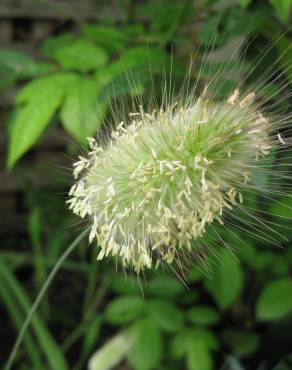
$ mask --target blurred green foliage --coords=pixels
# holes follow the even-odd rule
[[[113,25],[91,24],[82,26],[78,35],[67,32],[45,39],[41,46],[42,60],[35,60],[27,55],[11,50],[0,50],[0,75],[2,79],[0,88],[5,89],[19,81],[26,82],[15,98],[15,111],[9,123],[8,129],[10,142],[7,160],[7,165],[10,170],[23,154],[35,144],[53,119],[57,117],[65,128],[79,144],[86,145],[86,137],[94,135],[105,120],[113,99],[129,94],[133,96],[142,94],[149,83],[158,75],[161,79],[171,73],[173,80],[178,75],[185,76],[187,72],[187,64],[176,64],[177,54],[168,52],[166,46],[171,45],[173,50],[183,45],[187,46],[184,51],[192,52],[201,46],[206,46],[197,54],[196,67],[200,72],[195,77],[207,80],[215,76],[224,61],[220,60],[210,63],[205,61],[202,69],[199,63],[210,48],[226,44],[236,36],[245,38],[259,32],[270,38],[275,36],[274,32],[267,35],[265,27],[272,10],[265,4],[252,8],[252,1],[240,1],[241,9],[235,1],[205,1],[196,10],[191,2],[185,1],[178,4],[170,0],[138,5],[135,10],[136,15],[147,19],[148,23],[124,24],[119,27]],[[289,0],[270,1],[281,19],[287,23],[292,2]],[[227,55],[224,70],[235,72],[239,67],[242,74],[251,68],[247,63],[230,62]],[[182,26],[201,22],[201,18],[205,19],[198,31],[191,29],[191,33],[180,33]],[[281,54],[289,40],[284,37],[279,46]],[[283,62],[291,61],[291,51],[285,55]],[[225,81],[226,88],[231,91],[230,76]],[[220,17],[215,13],[220,10]]]
[[[238,261],[219,239],[216,259],[210,250],[211,272],[203,270],[194,262],[183,277],[180,272],[157,271],[137,277],[130,272],[124,273],[107,262],[95,262],[97,250],[81,245],[76,254],[67,260],[36,315],[26,336],[15,367],[20,370],[79,370],[87,368],[91,370],[122,369],[145,370],[186,369],[190,370],[291,369],[292,293],[291,207],[291,198],[279,197],[273,202],[250,196],[249,207],[266,212],[267,219],[278,232],[287,238],[283,249],[270,247],[265,239],[256,239],[242,227],[235,230],[231,227],[222,227],[221,236],[235,251]],[[8,122],[9,148],[7,163],[10,169],[38,140],[53,121],[60,122],[68,133],[79,143],[85,146],[87,136],[94,135],[113,118],[111,108],[121,99],[146,99],[156,80],[163,80],[171,71],[174,82],[182,82],[188,68],[187,57],[196,50],[196,54],[191,79],[206,81],[215,76],[223,64],[226,72],[224,88],[219,92],[224,96],[231,90],[240,77],[256,66],[247,83],[253,83],[263,71],[277,61],[284,74],[284,83],[291,83],[291,64],[292,58],[291,39],[288,32],[279,40],[275,34],[287,30],[292,1],[220,0],[204,0],[194,9],[194,2],[165,0],[137,4],[130,1],[121,1],[126,20],[117,26],[107,19],[96,24],[81,24],[79,34],[68,32],[47,38],[41,45],[41,61],[11,50],[0,50],[0,89],[6,89],[14,85],[21,86],[15,98],[14,111]],[[36,292],[40,289],[48,273],[75,233],[75,220],[65,209],[63,199],[45,192],[27,191],[27,199],[30,215],[27,226],[31,247],[28,251],[0,250],[0,294],[8,316],[17,333]],[[234,52],[238,57],[241,51],[234,48],[234,37],[243,42],[251,41],[243,63],[229,62]],[[282,171],[291,172],[291,163],[283,160]],[[207,62],[204,58],[208,53],[217,55],[214,62]],[[30,278],[22,281],[22,271],[29,271]],[[263,184],[269,180],[264,176],[256,181]],[[287,158],[292,157],[292,153],[285,153]],[[263,49],[268,51],[261,59]],[[204,59],[204,69],[200,67]]]

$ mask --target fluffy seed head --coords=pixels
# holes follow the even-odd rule
[[[90,243],[95,239],[100,248],[98,259],[110,256],[117,256],[125,266],[132,266],[137,272],[163,262],[171,264],[177,255],[192,251],[194,247],[193,241],[203,237],[209,224],[217,222],[222,223],[225,210],[232,210],[244,201],[241,190],[250,180],[251,173],[274,146],[285,141],[279,133],[278,140],[270,134],[275,128],[272,120],[259,111],[254,91],[241,97],[238,89],[225,102],[213,103],[203,97],[186,104],[174,104],[166,109],[146,113],[141,106],[138,112],[131,113],[128,124],[121,122],[111,134],[111,138],[105,147],[99,147],[93,138],[88,138],[91,150],[87,158],[79,157],[79,161],[74,164],[74,174],[76,181],[70,191],[69,205],[73,212],[83,218],[88,217],[91,223]]]

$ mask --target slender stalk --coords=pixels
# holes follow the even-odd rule
[[[19,348],[26,331],[44,295],[48,289],[53,279],[63,263],[67,258],[73,251],[82,239],[89,233],[90,227],[88,227],[73,241],[61,256],[58,260],[45,281],[29,311],[20,331],[15,342],[9,357],[5,366],[4,370],[10,370]]]

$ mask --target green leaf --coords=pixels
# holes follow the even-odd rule
[[[135,337],[135,341],[130,351],[127,356],[129,362],[132,367],[136,370],[149,370],[157,367],[161,357],[162,353],[162,341],[161,334],[156,324],[149,318],[144,318],[135,323],[132,329]]]
[[[3,79],[0,72],[0,91],[3,90],[4,90],[11,86],[16,82],[17,78],[17,77],[14,72],[7,71],[3,77]]]
[[[274,257],[272,265],[271,263],[271,268],[275,277],[284,277],[289,276],[289,263],[285,256],[275,255],[274,253]]]
[[[174,299],[180,294],[185,291],[185,289],[182,284],[176,277],[172,276],[160,276],[158,277],[154,277],[149,283],[146,287],[147,293],[150,295],[161,298],[165,298]]]
[[[204,328],[197,327],[197,328],[189,330],[190,329],[184,330],[179,334],[175,336],[172,342],[172,352],[174,357],[179,358],[183,356],[187,353],[188,349],[188,343],[198,342],[198,341],[204,343],[204,346],[210,351],[217,351],[220,346],[219,342],[215,335],[209,330]]]
[[[288,219],[291,219],[292,203],[292,196],[290,193],[288,196],[282,197],[276,201],[272,203],[271,208],[270,206],[269,211],[273,214],[277,216],[281,216]]]
[[[69,45],[73,42],[74,38],[74,34],[67,32],[66,32],[57,36],[47,37],[42,44],[41,47],[42,52],[46,55],[50,57],[55,57],[56,52],[64,47]]]
[[[205,286],[208,291],[216,302],[220,309],[224,310],[230,306],[235,302],[239,295],[241,291],[243,280],[242,272],[239,263],[232,254],[225,248],[220,251],[219,255],[219,259],[216,266],[215,266],[213,274],[211,278],[205,280]]]
[[[107,67],[107,71],[102,71],[102,73],[109,71],[109,76],[126,75],[130,81],[134,70],[143,71],[150,79],[155,74],[159,73],[164,73],[173,69],[176,63],[168,54],[156,48],[149,48],[138,46],[140,47],[136,47],[128,49],[122,54],[119,60],[113,63]],[[143,78],[142,74],[140,78]]]
[[[131,39],[138,36],[142,36],[146,34],[145,26],[144,24],[140,22],[141,23],[131,24],[126,24],[123,28],[123,32]]]
[[[263,34],[268,37],[276,48],[279,56],[278,61],[282,68],[284,74],[288,80],[292,83],[292,71],[291,67],[292,63],[292,58],[291,39],[279,32],[279,28],[275,21],[273,24],[269,20],[269,23],[266,23],[263,28],[262,31]]]
[[[212,355],[210,351],[203,341],[194,338],[194,339],[189,341],[187,345],[187,351],[186,355],[187,369],[190,370],[212,370],[213,368],[213,364]]]
[[[46,356],[50,369],[55,370],[68,370],[68,366],[62,352],[41,319],[36,313],[32,319],[31,324],[37,338],[37,345],[41,348],[43,352]],[[14,298],[14,302],[26,315],[31,305],[26,294],[15,277],[7,266],[0,257],[0,279],[7,287],[11,292]]]
[[[202,341],[207,348],[212,351],[216,351],[219,349],[220,345],[220,344],[217,338],[213,332],[207,329],[199,327],[197,327],[191,331],[191,336],[197,340]]]
[[[229,15],[225,24],[225,35],[220,37],[226,37],[228,33],[230,42],[229,47],[233,44],[233,48],[223,48],[222,53],[224,49],[225,51],[224,56],[225,60],[232,55],[231,60],[235,55],[232,49],[236,48],[236,43],[232,43],[232,38],[237,37],[247,37],[251,34],[254,34],[261,31],[263,27],[263,23],[267,21],[267,12],[262,9],[255,11],[249,13],[238,7],[231,7]],[[240,42],[237,38],[237,45],[239,46],[238,53],[238,58],[240,54],[240,44],[245,40],[242,38]]]
[[[55,92],[51,91],[40,90],[39,95],[32,101],[21,109],[16,116],[9,132],[9,144],[7,165],[10,170],[19,158],[30,148],[35,144],[37,140],[43,132],[46,127],[49,123],[57,109],[60,105],[63,97],[63,91],[55,88]]]
[[[116,28],[101,26],[93,25],[92,24],[84,26],[84,32],[85,36],[89,38],[96,43],[101,46],[110,51],[120,51],[124,49],[127,38],[124,33]]]
[[[245,332],[237,330],[230,329],[224,331],[222,335],[224,340],[236,356],[241,357],[249,356],[254,353],[257,349],[259,345],[259,336],[255,333]]]
[[[60,73],[52,75],[38,78],[33,80],[28,83],[21,89],[17,95],[15,100],[16,104],[28,103],[38,99],[40,96],[55,95],[60,89],[63,90],[70,88],[78,77],[78,75],[73,73]]]
[[[157,36],[158,42],[164,43],[175,35],[176,31],[183,22],[185,17],[193,11],[190,1],[182,1],[178,2],[169,0],[167,1],[156,1],[154,6],[152,2],[141,2],[141,5],[137,8],[139,16],[145,17],[151,20],[149,26],[150,35],[153,36],[153,35]],[[167,11],[164,10],[167,8]]]
[[[161,300],[152,300],[147,303],[147,309],[151,318],[156,322],[158,326],[167,331],[173,332],[177,331],[182,328],[184,320],[183,316],[180,310],[172,303],[167,301]]]
[[[88,356],[92,351],[95,345],[100,332],[101,327],[102,323],[102,320],[100,316],[98,316],[93,318],[92,322],[90,322],[90,326],[89,324],[86,331],[84,334],[83,346],[82,349],[81,354],[83,358],[88,358]]]
[[[137,295],[141,294],[141,289],[145,288],[144,287],[142,282],[138,281],[138,279],[134,276],[130,278],[131,277],[122,277],[118,275],[116,275],[112,277],[111,282],[111,288],[114,292],[122,294],[131,295],[137,294]]]
[[[267,285],[260,294],[257,301],[256,306],[256,317],[260,320],[275,320],[279,319],[292,312],[292,280],[288,278],[284,278],[273,282]]]
[[[35,143],[51,120],[62,101],[66,89],[69,88],[78,76],[72,73],[61,73],[50,76],[38,78],[25,85],[20,91],[16,97],[16,104],[28,103],[16,111],[13,118],[9,123],[8,131],[9,137],[9,145],[7,165],[10,170],[18,159]]]
[[[176,355],[174,356],[179,358],[186,355],[187,369],[192,370],[212,370],[213,366],[212,351],[217,350],[219,346],[219,342],[215,336],[211,331],[201,328],[197,328],[195,329],[183,331],[180,335],[176,337],[172,344],[173,352]]]
[[[242,8],[246,8],[250,5],[253,0],[239,0],[239,2],[242,7]]]
[[[99,101],[107,101],[110,99],[117,98],[129,94],[133,96],[141,94],[141,90],[147,85],[154,75],[159,74],[166,74],[172,70],[172,75],[174,75],[176,71],[181,71],[181,68],[171,59],[169,55],[158,49],[141,47],[135,47],[124,52],[119,60],[105,67],[98,70],[96,74],[97,79],[105,86],[100,96]]]
[[[86,143],[86,138],[95,135],[102,122],[107,110],[107,105],[104,103],[97,104],[96,102],[99,88],[97,84],[94,80],[87,79],[80,76],[72,84],[67,90],[64,103],[60,112],[61,120],[65,128],[79,143],[84,144]]]
[[[287,23],[289,19],[291,9],[292,5],[292,0],[269,0],[272,5],[275,9],[278,15],[283,21],[285,23]]]
[[[171,345],[171,353],[174,358],[180,358],[184,356],[187,350],[187,342],[186,340],[187,330],[183,330],[182,332],[176,335],[172,338]]]
[[[109,370],[114,368],[124,357],[129,351],[133,345],[135,338],[135,334],[133,331],[127,330],[116,335],[111,339],[102,347],[90,357],[88,364],[88,370]]]
[[[106,313],[105,314],[107,321],[113,324],[120,324],[127,323],[138,317],[143,313],[144,309],[144,303],[143,299],[138,296],[125,296],[113,300],[112,299],[106,309]]]
[[[107,63],[108,58],[107,54],[104,50],[88,40],[81,38],[79,38],[72,43],[61,48],[55,51],[55,58],[61,65],[63,67],[67,69],[71,69],[84,72],[96,69],[103,66]]]
[[[139,46],[127,50],[121,57],[120,62],[124,67],[124,69],[131,71],[132,68],[136,66],[145,66],[150,74],[161,73],[166,73],[171,71],[174,72],[175,67],[178,67],[177,62],[168,54],[164,52],[157,48],[154,48]]]
[[[197,282],[203,280],[201,279],[205,278],[204,272],[197,266],[194,266],[191,268],[186,272],[187,276],[187,281],[193,282]],[[198,295],[198,293],[196,292],[191,292],[195,294],[193,295]]]
[[[0,50],[0,73],[1,75],[1,71],[9,70],[20,74],[20,73],[24,73],[29,75],[34,74],[37,68],[37,63],[30,57],[20,52],[11,50],[2,50],[4,49]]]
[[[210,16],[204,21],[197,34],[198,40],[201,44],[207,44],[209,45],[212,40],[215,39],[214,42],[214,46],[216,46],[216,44],[222,43],[221,39],[218,35],[218,17],[219,16],[215,15],[214,16]]]
[[[211,325],[218,322],[219,320],[219,316],[216,310],[210,307],[201,305],[203,306],[198,306],[189,310],[188,313],[188,317],[190,321],[197,324],[206,325]]]
[[[11,50],[0,50],[0,88],[3,89],[13,84],[16,80],[21,79],[25,79],[31,77],[33,77],[54,71],[56,67],[52,63],[34,61],[31,57],[19,52]]]
[[[116,69],[110,67],[114,67],[114,65],[109,66],[109,68],[105,68],[104,70],[99,70],[96,76],[98,80],[102,80],[105,85],[99,97],[98,102],[107,102],[111,99],[116,99],[128,95],[134,96],[141,95],[141,92],[143,92],[143,87],[147,85],[151,78],[148,67],[142,66],[138,66],[134,67],[128,72],[118,61],[119,67],[120,72],[118,74]]]

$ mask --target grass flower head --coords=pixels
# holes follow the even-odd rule
[[[222,224],[225,211],[234,209],[244,202],[242,190],[249,182],[251,174],[274,147],[285,143],[281,135],[273,136],[276,123],[260,111],[259,106],[255,101],[255,92],[242,96],[237,88],[225,102],[213,103],[204,96],[187,103],[177,103],[159,111],[145,112],[141,105],[138,112],[130,113],[130,123],[121,122],[111,134],[111,138],[105,147],[99,147],[95,139],[88,138],[91,150],[86,158],[80,156],[78,162],[74,164],[74,175],[76,182],[70,190],[70,208],[82,218],[88,217],[91,221],[90,243],[95,239],[100,248],[98,259],[110,256],[119,256],[124,266],[131,266],[138,272],[163,262],[170,264],[181,254],[194,252],[194,241],[203,237],[208,226],[216,222]]]

